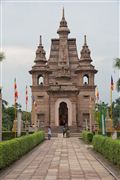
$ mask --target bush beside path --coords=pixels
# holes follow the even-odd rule
[[[28,152],[43,141],[45,137],[45,136],[44,132],[40,131],[42,132],[37,132],[33,134],[23,136],[19,138],[15,138],[11,140],[1,142],[0,145],[0,169],[4,168],[20,158],[22,156]]]

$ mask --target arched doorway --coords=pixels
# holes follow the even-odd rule
[[[68,110],[67,103],[63,102],[61,102],[59,106],[59,125],[62,126],[66,124],[68,124]]]
[[[56,102],[55,103],[55,118],[54,116],[55,120],[55,125],[58,126],[60,125],[59,120],[59,111],[60,105],[62,102],[66,103],[68,110],[68,115],[67,113],[68,117],[68,120],[67,118],[68,124],[68,126],[72,126],[72,118],[75,119],[75,117],[73,117],[73,109],[71,101],[67,98],[58,98]]]

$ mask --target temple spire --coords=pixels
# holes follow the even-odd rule
[[[87,45],[87,42],[86,35],[84,35],[84,45]]]
[[[42,36],[40,34],[40,44],[38,44],[42,46]]]
[[[69,36],[67,35],[71,32],[70,31],[67,25],[67,20],[66,22],[65,15],[64,8],[63,6],[62,14],[62,18],[60,22],[59,29],[58,28],[57,33],[61,36],[59,37],[63,37],[64,35],[64,37]]]
[[[86,60],[91,62],[92,61],[90,55],[91,52],[90,51],[87,44],[86,35],[84,35],[84,45],[82,47],[80,60]]]
[[[38,65],[42,65],[46,63],[47,62],[46,59],[46,55],[45,57],[46,53],[42,44],[42,37],[40,34],[39,45],[36,51],[36,55],[35,62],[38,63],[40,64]]]
[[[62,17],[62,19],[65,19],[64,8],[63,6]]]

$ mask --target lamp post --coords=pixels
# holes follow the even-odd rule
[[[1,93],[2,89],[0,86],[0,141],[2,141],[2,91]]]
[[[98,134],[99,131],[99,119],[98,114],[99,116],[98,112],[99,113],[98,107],[98,103],[97,106],[95,108],[96,119],[96,123],[97,127],[96,128]]]
[[[106,120],[106,110],[104,102],[102,102],[102,112],[100,113],[102,113],[101,117],[102,125],[102,133],[104,136],[106,132],[105,128],[106,130],[106,122],[105,124]]]

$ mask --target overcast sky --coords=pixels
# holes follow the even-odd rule
[[[91,56],[93,60],[93,63],[98,71],[95,79],[95,83],[98,87],[101,101],[110,102],[110,79],[112,74],[115,82],[118,78],[118,70],[113,69],[113,59],[119,56],[119,1],[108,1],[104,2],[100,1],[86,1],[72,2],[62,1],[57,2],[23,1],[17,1],[4,0],[2,3],[2,43],[1,45],[6,55],[6,59],[3,63],[3,98],[7,100],[10,106],[14,102],[13,95],[14,90],[13,86],[15,76],[17,80],[18,91],[19,95],[19,103],[22,104],[22,108],[25,109],[25,86],[28,85],[29,87],[29,110],[31,110],[31,95],[30,91],[31,80],[31,76],[28,72],[31,68],[34,63],[35,56],[35,52],[37,48],[39,41],[39,36],[42,35],[43,43],[45,49],[47,54],[47,59],[49,56],[50,46],[51,42],[51,38],[58,38],[57,31],[61,19],[62,9],[63,5],[65,9],[65,16],[68,23],[68,26],[71,32],[69,36],[71,38],[76,38],[77,40],[78,55],[80,56],[80,51],[83,44],[84,33],[87,35],[87,42],[91,51]],[[113,95],[113,99],[118,98],[118,93],[114,91]]]

